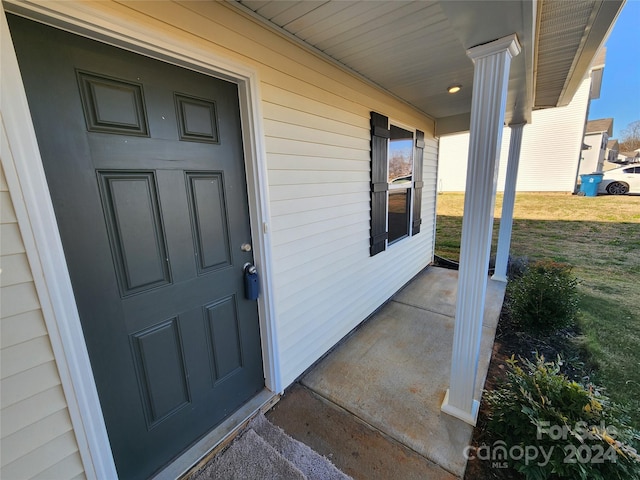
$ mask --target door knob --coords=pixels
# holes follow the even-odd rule
[[[247,243],[243,243],[240,248],[240,249],[245,252],[249,252],[253,249],[252,248],[251,244]]]

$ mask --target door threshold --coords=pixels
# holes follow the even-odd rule
[[[153,476],[150,480],[172,480],[184,478],[188,478],[187,474],[196,469],[204,458],[226,440],[233,438],[258,411],[265,411],[272,407],[279,399],[279,395],[269,390],[264,388],[231,415],[163,469]]]

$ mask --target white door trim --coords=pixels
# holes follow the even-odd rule
[[[127,19],[113,16],[95,8],[92,2],[48,2],[41,4],[11,1],[4,1],[4,10],[0,5],[0,86],[3,94],[0,98],[0,155],[44,315],[87,477],[91,479],[116,478],[116,472],[67,267],[39,150],[4,11],[9,11],[75,33],[235,83],[239,90],[249,205],[255,262],[261,274],[261,295],[258,302],[266,388],[278,394],[282,391],[272,288],[271,245],[269,230],[269,199],[258,75],[256,71],[180,40],[170,39],[160,25],[138,25]]]

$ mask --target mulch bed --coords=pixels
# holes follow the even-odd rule
[[[537,353],[549,360],[555,360],[559,354],[564,361],[562,372],[570,378],[579,382],[587,382],[593,366],[589,361],[586,354],[580,343],[580,333],[576,327],[570,327],[559,331],[549,336],[540,336],[536,337],[522,332],[509,316],[507,309],[503,308],[498,325],[492,356],[484,388],[486,390],[493,390],[506,375],[507,367],[506,360],[512,356],[526,358],[533,361]],[[489,461],[484,461],[477,459],[468,460],[464,480],[514,480],[525,479],[523,475],[511,469],[499,468],[494,468]],[[483,399],[480,406],[478,421],[473,434],[472,445],[476,447],[486,444],[490,445],[493,441],[488,437],[487,428],[489,410],[486,403]]]

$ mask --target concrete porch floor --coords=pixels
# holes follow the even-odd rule
[[[276,406],[266,416],[291,435],[332,460],[336,466],[355,479],[461,479],[467,466],[462,452],[471,440],[473,427],[439,411],[449,382],[458,272],[430,266],[418,275],[373,316],[292,386]],[[489,280],[484,318],[480,361],[475,398],[479,399],[489,365],[496,328],[505,292],[505,284]]]

